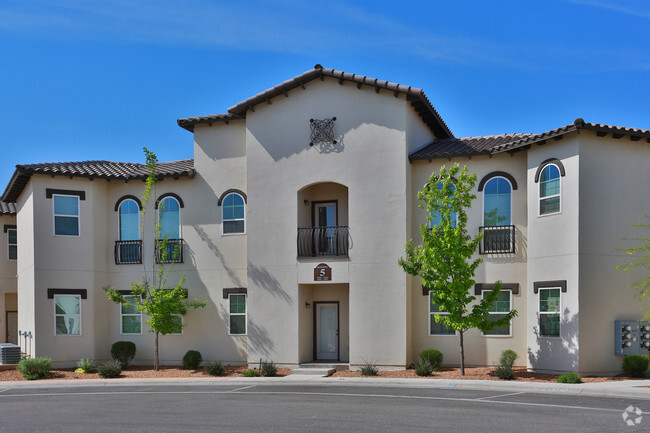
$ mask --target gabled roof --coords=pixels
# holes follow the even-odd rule
[[[177,124],[187,130],[193,132],[195,125],[222,122],[245,118],[248,110],[254,111],[255,106],[262,103],[271,103],[271,99],[280,95],[289,96],[287,92],[299,87],[305,88],[305,84],[317,78],[323,80],[325,76],[337,79],[340,85],[345,81],[356,83],[358,88],[365,86],[373,87],[377,93],[384,91],[392,92],[396,96],[400,94],[405,94],[408,100],[437,138],[452,138],[453,134],[432,105],[422,89],[359,75],[322,67],[318,63],[314,68],[236,104],[228,109],[228,113],[178,119]]]
[[[644,139],[650,144],[650,130],[624,127],[594,123],[585,122],[582,118],[578,118],[571,124],[538,134],[526,133],[493,135],[489,136],[456,138],[437,140],[422,148],[412,153],[409,157],[410,161],[419,160],[429,160],[439,158],[447,158],[480,155],[490,155],[505,152],[515,152],[527,149],[533,144],[544,144],[548,139],[559,140],[565,135],[572,132],[583,130],[595,131],[598,137],[604,137],[611,133],[613,138],[618,139],[628,135],[632,141],[638,141]]]
[[[93,179],[122,180],[144,180],[150,175],[145,164],[97,160],[91,161],[27,164],[29,165],[18,165],[1,199],[10,202],[16,201],[33,174],[43,174],[55,176],[82,177]],[[158,179],[166,178],[193,177],[195,173],[193,159],[157,163]]]
[[[15,203],[0,201],[0,215],[16,215],[16,208]]]

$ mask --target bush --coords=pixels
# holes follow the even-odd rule
[[[361,375],[364,376],[375,376],[378,374],[378,370],[377,365],[371,362],[365,362],[365,363],[361,365],[360,370]]]
[[[517,353],[511,350],[504,350],[500,357],[498,366],[495,368],[494,373],[497,377],[503,380],[512,380],[515,376],[512,368],[513,368],[515,362],[518,357]]]
[[[261,363],[260,368],[260,372],[261,376],[269,377],[273,377],[277,375],[278,368],[276,363],[269,361],[265,361]]]
[[[419,355],[419,361],[428,361],[432,367],[432,371],[437,371],[441,365],[444,357],[443,353],[436,349],[427,349],[422,351]]]
[[[245,377],[259,377],[260,375],[260,374],[259,370],[254,369],[250,369],[243,372],[242,371],[242,375]]]
[[[196,370],[199,366],[202,361],[202,356],[200,352],[195,350],[188,350],[182,359],[183,369],[189,369]]]
[[[26,380],[34,380],[47,377],[50,373],[51,365],[51,359],[44,357],[38,357],[31,359],[24,359],[20,361],[17,365],[16,369],[24,376]]]
[[[116,360],[112,360],[98,366],[97,368],[99,376],[103,378],[114,378],[120,376],[122,369],[122,365],[120,361]]]
[[[136,346],[133,342],[123,341],[118,341],[111,346],[111,355],[113,359],[119,361],[124,369],[126,368],[134,357],[136,353]]]
[[[581,377],[576,373],[575,372],[571,372],[558,376],[556,380],[559,383],[572,383],[570,384],[582,383]]]
[[[213,376],[220,376],[224,374],[225,369],[223,365],[220,361],[210,361],[212,362],[207,362],[205,365],[205,372],[210,375]]]
[[[91,373],[95,370],[95,366],[93,360],[91,359],[81,358],[77,363],[78,370],[79,369],[84,370],[85,373]]]
[[[630,376],[635,377],[643,377],[648,369],[650,361],[648,355],[628,355],[623,358],[622,367],[623,371]]]
[[[427,360],[419,359],[418,363],[415,367],[415,371],[416,375],[425,377],[431,375],[434,369],[429,360]]]

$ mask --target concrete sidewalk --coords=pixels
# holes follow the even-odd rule
[[[405,388],[427,388],[479,390],[501,392],[516,392],[546,394],[581,395],[597,397],[630,398],[650,400],[650,380],[633,380],[575,384],[505,381],[477,380],[413,379],[376,378],[370,377],[359,378],[331,377],[321,377],[309,375],[290,375],[285,377],[269,378],[219,377],[191,378],[116,379],[37,380],[33,381],[14,381],[0,382],[0,392],[10,389],[50,389],[55,388],[133,386],[154,385],[168,386],[172,385],[215,386],[240,386],[256,385],[261,386],[277,385],[334,386],[375,386]]]

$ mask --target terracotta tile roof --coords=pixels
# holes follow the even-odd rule
[[[16,208],[15,203],[0,201],[0,215],[16,215]]]
[[[33,174],[43,174],[57,176],[86,177],[91,179],[126,180],[140,179],[144,180],[149,175],[145,164],[106,161],[102,160],[89,161],[29,164],[25,165],[18,165],[2,197],[3,201],[16,201],[22,191]],[[157,164],[158,178],[164,178],[193,177],[195,173],[193,159],[179,161],[161,162]]]
[[[526,149],[533,144],[543,144],[549,139],[559,140],[566,134],[581,130],[594,130],[598,136],[605,136],[611,133],[614,138],[620,138],[628,135],[632,141],[638,141],[644,138],[650,144],[650,130],[584,122],[583,118],[578,118],[571,124],[538,134],[527,133],[517,134],[507,134],[477,137],[454,138],[438,140],[414,152],[409,156],[409,160],[429,160],[439,158],[446,158],[476,155],[489,155],[508,151],[512,152]]]
[[[288,96],[287,92],[299,87],[304,88],[306,83],[318,78],[330,77],[338,80],[341,85],[344,81],[356,83],[358,88],[365,86],[373,87],[377,92],[388,91],[396,94],[405,94],[408,100],[437,138],[451,138],[453,134],[432,105],[422,89],[356,74],[348,73],[316,65],[314,68],[271,88],[257,94],[228,108],[228,113],[180,119],[177,120],[178,125],[193,132],[195,125],[199,124],[233,120],[245,118],[247,111],[259,103],[269,103],[272,98],[282,95]]]

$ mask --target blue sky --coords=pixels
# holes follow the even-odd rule
[[[365,2],[243,1],[239,2],[150,0],[0,0],[0,150],[0,192],[4,190],[16,164],[97,159],[143,162],[142,146],[148,146],[162,160],[192,158],[192,134],[176,126],[176,118],[225,112],[229,106],[311,68],[315,64],[423,88],[456,137],[514,132],[540,132],[568,124],[578,117],[593,122],[650,129],[650,36],[650,2],[643,0],[444,1],[400,2],[379,1]]]

